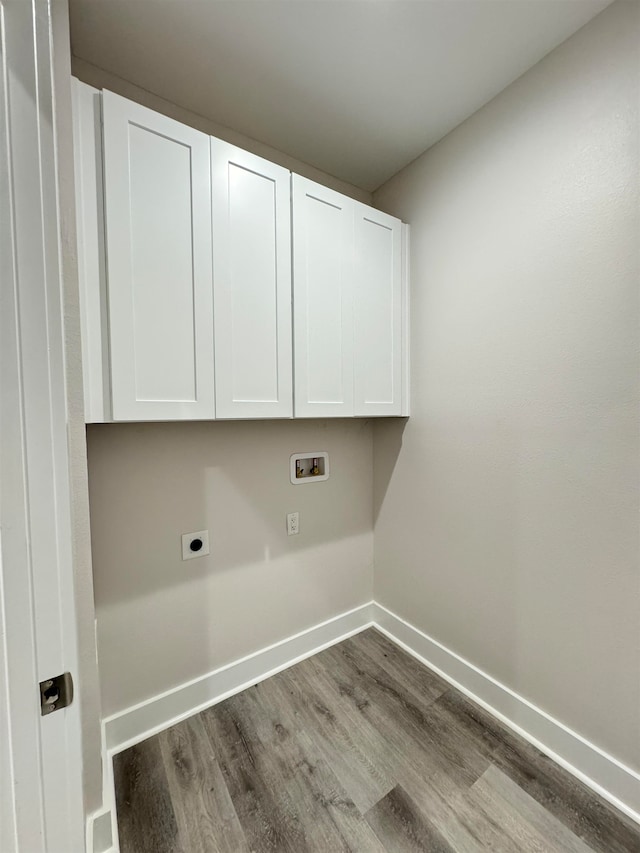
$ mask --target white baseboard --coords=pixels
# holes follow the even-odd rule
[[[378,603],[373,603],[372,618],[375,626],[393,641],[441,676],[468,697],[516,732],[632,819],[640,823],[640,775],[512,690],[387,609]]]
[[[118,846],[112,772],[113,755],[255,684],[373,625],[428,667],[434,670],[463,693],[539,749],[631,818],[640,823],[640,775],[475,666],[376,602],[370,602],[139,704],[103,720],[103,730],[105,754],[105,804],[112,816],[112,842],[117,852]],[[92,853],[104,853],[98,847]]]
[[[103,724],[107,752],[118,752],[218,702],[223,700],[272,675],[372,625],[373,601],[333,618],[259,651],[105,719]]]
[[[89,816],[87,823],[87,841],[86,848],[89,853],[111,853],[116,850],[113,839],[114,810],[111,808],[105,808],[98,811]]]

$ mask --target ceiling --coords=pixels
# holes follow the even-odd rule
[[[72,47],[73,54],[183,107],[233,129],[368,191],[376,188],[465,119],[603,9],[612,0],[70,0]]]

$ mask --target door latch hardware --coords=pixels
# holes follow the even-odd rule
[[[70,705],[73,699],[73,682],[71,674],[67,672],[53,678],[44,680],[40,684],[41,715],[43,716]]]

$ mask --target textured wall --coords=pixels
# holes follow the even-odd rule
[[[639,207],[638,136],[639,125],[638,4],[619,0],[375,194],[375,205],[408,221],[412,228],[412,416],[405,428],[392,422],[375,425],[375,598],[629,765],[640,768],[640,634],[638,386]]]
[[[372,426],[363,420],[92,425],[88,429],[91,519],[100,670],[104,711],[106,716],[205,673],[372,599]],[[293,486],[288,479],[290,453],[328,450],[332,475],[326,482]],[[211,556],[182,562],[180,534],[208,528],[210,533]],[[301,534],[287,537],[286,513],[299,510]]]

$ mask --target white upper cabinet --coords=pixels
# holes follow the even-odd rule
[[[112,407],[113,420],[148,420],[205,419],[214,418],[211,193],[209,136],[104,90],[103,95],[103,122],[106,244]]]
[[[395,218],[222,141],[211,137],[107,91],[100,92],[74,79],[73,106],[83,368],[86,422],[123,421],[407,416],[408,412],[408,227]]]
[[[354,212],[356,203],[347,197],[297,175],[293,175],[293,265],[294,301],[295,417],[348,417],[354,414],[353,285],[354,265]]]
[[[213,196],[213,227],[216,418],[256,418],[289,417],[293,416],[292,380],[291,271],[290,173],[285,169],[222,141],[211,138],[211,161]]]
[[[404,354],[402,344],[403,323],[402,240],[402,224],[400,220],[357,202],[355,215],[354,326],[354,414],[360,416],[402,415],[402,371]]]

